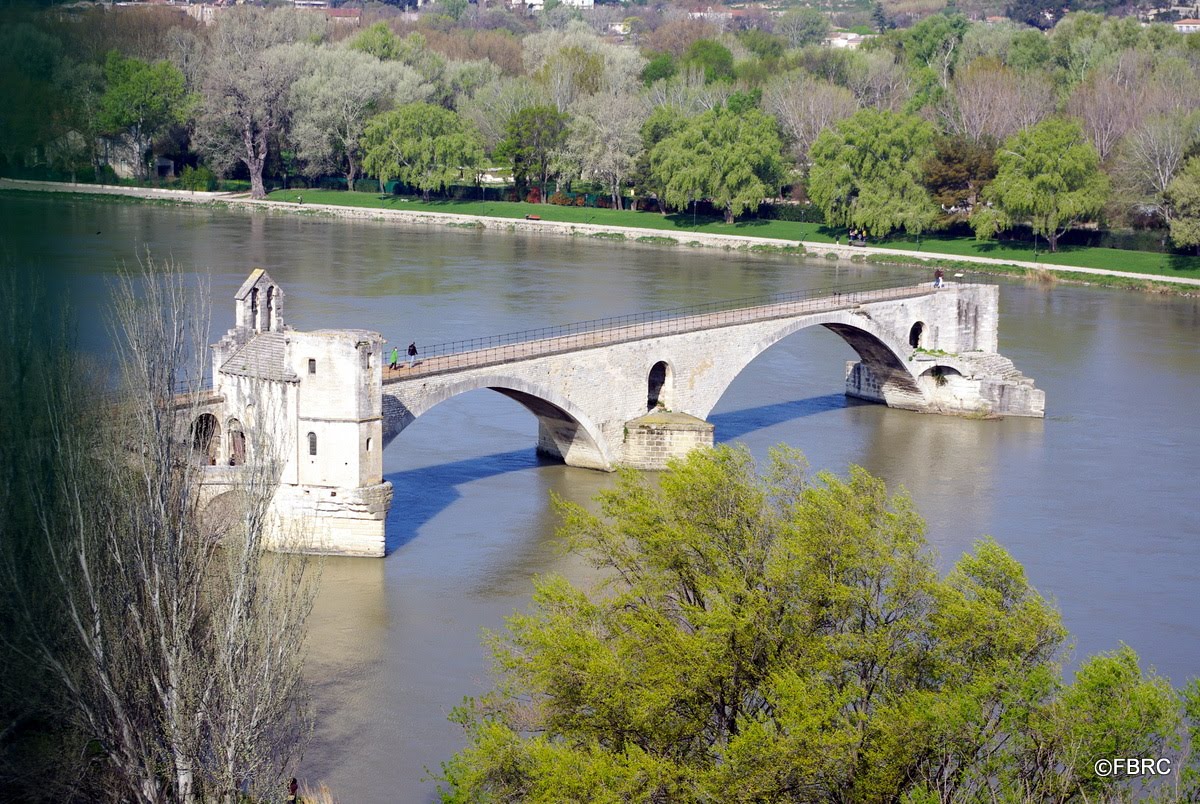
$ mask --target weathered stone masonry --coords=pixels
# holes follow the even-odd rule
[[[897,289],[875,298],[832,297],[794,313],[782,304],[750,309],[736,321],[699,316],[665,334],[641,336],[636,330],[577,346],[548,344],[503,361],[467,359],[383,374],[384,339],[366,330],[295,331],[282,324],[283,293],[264,271],[253,272],[234,302],[237,326],[213,347],[215,408],[226,433],[264,426],[287,455],[272,509],[280,540],[290,530],[304,534],[300,549],[363,555],[384,554],[384,521],[391,502],[391,485],[382,479],[382,449],[418,417],[441,402],[468,391],[489,388],[510,397],[531,411],[539,422],[538,449],[573,466],[610,470],[622,463],[645,469],[661,469],[669,459],[714,442],[707,416],[733,380],[759,354],[798,330],[820,325],[841,336],[860,357],[846,368],[846,394],[896,407],[932,413],[1043,416],[1044,395],[997,350],[998,287],[977,285]],[[213,461],[224,466],[236,450],[229,435]]]

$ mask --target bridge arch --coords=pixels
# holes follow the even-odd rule
[[[420,416],[439,404],[467,392],[483,389],[493,390],[519,403],[535,416],[539,425],[538,450],[560,458],[570,465],[609,470],[615,465],[616,460],[600,428],[591,417],[559,393],[548,387],[508,374],[483,371],[417,394],[397,393],[385,385],[383,395],[383,447],[387,445]]]
[[[859,369],[869,375],[871,388],[862,394],[893,407],[920,408],[927,400],[927,393],[908,364],[912,349],[896,340],[893,334],[862,312],[843,310],[820,315],[785,321],[749,346],[732,366],[714,396],[700,404],[694,415],[706,417],[731,384],[752,361],[778,343],[801,330],[819,325],[839,336],[857,353],[862,365]]]

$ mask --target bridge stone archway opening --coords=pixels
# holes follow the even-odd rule
[[[659,407],[670,408],[672,374],[669,364],[664,361],[658,361],[652,367],[649,373],[648,382],[647,410],[652,411]]]
[[[427,395],[393,394],[385,387],[383,398],[383,441],[385,449],[405,429],[419,417],[437,405],[471,391],[487,389],[513,400],[534,415],[538,423],[537,452],[572,466],[611,470],[616,462],[598,427],[566,400],[558,398],[554,393],[515,378],[488,376],[481,376],[437,388]]]
[[[921,341],[925,326],[923,322],[918,321],[912,325],[909,334],[909,345],[914,349],[922,347]]]

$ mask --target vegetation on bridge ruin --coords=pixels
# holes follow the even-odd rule
[[[494,690],[456,710],[469,745],[443,768],[443,800],[803,801],[879,802],[1120,800],[1145,791],[1129,779],[1097,776],[1092,763],[1108,757],[1173,757],[1176,772],[1165,796],[1187,801],[1200,790],[1200,778],[1176,739],[1200,734],[1200,682],[1177,693],[1124,646],[1084,661],[1071,684],[1061,678],[1067,636],[1057,611],[1030,586],[1020,565],[996,543],[984,538],[940,578],[919,516],[904,494],[889,496],[882,482],[855,466],[845,479],[824,472],[810,479],[798,453],[779,450],[762,478],[744,448],[695,452],[662,477],[659,487],[629,471],[600,500],[601,516],[564,503],[566,543],[589,558],[609,580],[590,592],[553,576],[539,580],[530,613],[511,616],[506,632],[490,636],[497,680]]]

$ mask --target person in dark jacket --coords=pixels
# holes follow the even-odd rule
[[[408,360],[408,368],[412,368],[415,362],[418,352],[414,342],[409,345],[407,350]]]

